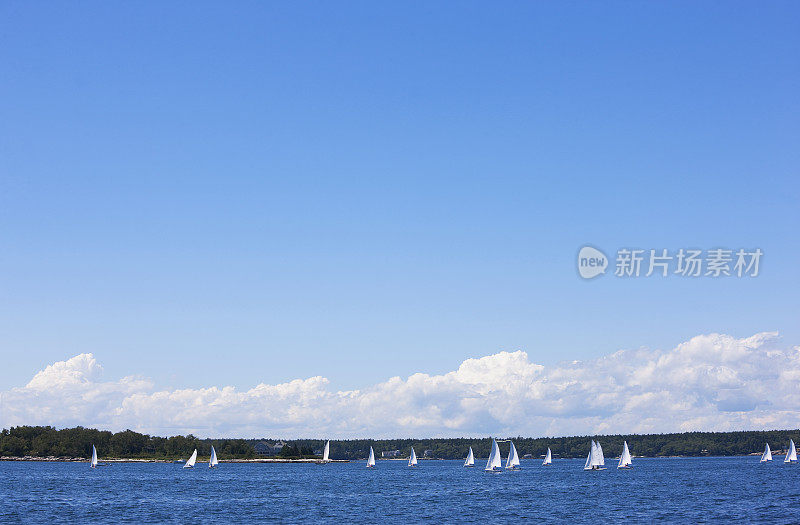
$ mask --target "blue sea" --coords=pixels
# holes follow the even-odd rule
[[[634,459],[635,469],[583,472],[584,459],[555,460],[553,466],[542,467],[539,460],[522,460],[522,470],[497,474],[485,473],[482,468],[463,469],[461,461],[423,461],[414,469],[399,461],[379,461],[376,469],[366,469],[364,462],[336,463],[320,466],[312,464],[223,464],[213,470],[204,465],[184,470],[179,464],[145,463],[120,463],[92,470],[84,463],[0,462],[0,521],[40,523],[250,523],[254,522],[317,523],[398,523],[421,522],[507,523],[523,519],[570,523],[631,522],[696,523],[727,522],[800,523],[800,465],[759,464],[757,456],[728,458],[674,458]]]

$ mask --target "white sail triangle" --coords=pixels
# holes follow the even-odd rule
[[[543,461],[542,465],[551,465],[552,463],[552,458],[551,449],[548,447],[546,455]]]
[[[787,463],[795,462],[797,461],[797,457],[796,452],[794,441],[790,439],[790,445],[785,458],[784,462]]]
[[[329,457],[330,447],[330,442],[329,439],[326,443],[324,448],[322,462],[326,462],[330,461]]]
[[[498,471],[502,469],[502,458],[500,454],[499,447],[495,439],[492,439],[492,446],[485,470],[488,471]]]
[[[760,459],[760,462],[767,462],[772,461],[772,457],[771,450],[768,443],[767,443],[764,451]]]
[[[510,448],[509,453],[506,464],[506,469],[518,469],[520,465],[519,457],[516,449],[512,441],[510,441]]]
[[[369,468],[374,467],[375,467],[375,458],[374,451],[372,447],[370,447],[370,451],[366,466]]]
[[[408,462],[408,467],[417,466],[418,461],[413,447],[412,445],[411,452]]]
[[[211,454],[209,462],[209,468],[212,468],[217,466],[218,465],[218,461],[216,453],[214,448],[212,444],[211,449]]]
[[[595,448],[595,444],[593,440],[591,442],[590,451],[588,455],[584,466],[584,470],[591,470],[592,466],[592,458]]]
[[[470,467],[474,466],[474,456],[472,448],[470,446],[469,451],[464,464],[464,467]]]
[[[98,461],[96,449],[94,445],[92,445],[92,453],[90,465],[93,468],[97,467]]]
[[[617,469],[618,468],[630,468],[632,465],[632,460],[627,443],[625,440],[623,451],[620,457]]]
[[[196,462],[197,456],[197,449],[195,449],[193,453],[189,459],[183,467],[184,468],[193,468]]]

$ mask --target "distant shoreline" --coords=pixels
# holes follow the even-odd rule
[[[27,456],[23,457],[7,456],[1,456],[0,461],[35,462],[59,462],[80,463],[89,462],[89,458],[69,457],[39,457]],[[321,459],[294,459],[272,458],[256,458],[252,459],[233,459],[219,460],[219,463],[319,463]],[[175,464],[184,463],[186,459],[176,460],[149,458],[105,458],[100,460],[100,463],[156,463]],[[351,460],[328,460],[332,463],[347,463]],[[200,457],[197,464],[208,462],[206,457],[204,462]]]

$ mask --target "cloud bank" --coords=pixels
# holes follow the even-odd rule
[[[405,379],[394,377],[362,390],[330,391],[327,378],[317,376],[274,385],[260,384],[244,392],[229,386],[158,391],[150,380],[132,376],[107,381],[102,379],[102,368],[91,354],[81,354],[45,367],[24,386],[2,392],[2,427],[41,423],[61,427],[79,425],[115,430],[130,429],[162,436],[190,432],[202,437],[431,437],[501,435],[538,436],[666,432],[700,430],[732,430],[800,427],[800,347],[780,348],[777,333],[762,333],[739,339],[723,334],[700,335],[669,350],[625,350],[593,360],[571,362],[549,367],[531,362],[524,351],[504,352],[464,361],[456,370],[442,375],[414,374]]]

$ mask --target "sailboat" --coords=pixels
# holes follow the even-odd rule
[[[183,467],[184,468],[193,468],[195,464],[197,457],[197,449],[195,449],[193,453],[189,459]]]
[[[330,462],[329,456],[330,446],[330,441],[328,440],[324,446],[323,455],[322,459],[320,460],[315,461],[315,464],[321,465],[322,464],[326,464]]]
[[[627,443],[625,440],[623,451],[619,459],[618,467],[616,468],[623,469],[628,469],[632,468],[632,460]]]
[[[411,449],[411,453],[408,462],[408,466],[411,467],[416,467],[418,462],[417,459],[413,446]]]
[[[601,445],[593,440],[591,442],[591,448],[584,467],[584,470],[604,470],[604,458]]]
[[[548,447],[546,455],[542,464],[544,466],[553,464],[552,463],[552,456],[550,448]]]
[[[771,450],[768,443],[767,443],[764,451],[760,459],[760,462],[763,463],[767,462],[772,461],[772,455]]]
[[[92,445],[92,453],[90,465],[91,468],[96,468],[98,465],[97,451],[94,445]]]
[[[211,449],[211,454],[209,462],[209,468],[213,468],[218,466],[218,461],[216,453],[214,448],[212,444]]]
[[[512,441],[508,441],[510,442],[510,449],[505,468],[509,470],[520,470],[520,460],[516,449]]]
[[[469,451],[464,464],[464,467],[473,467],[474,465],[474,456],[472,448],[470,446]]]
[[[492,439],[492,446],[485,470],[489,472],[502,472],[502,456],[501,458],[499,447],[495,439]]]
[[[784,463],[788,463],[797,462],[797,456],[794,442],[790,438],[790,446],[785,458]]]
[[[375,458],[374,451],[372,447],[370,447],[370,451],[366,466],[368,468],[374,468],[375,466]]]

